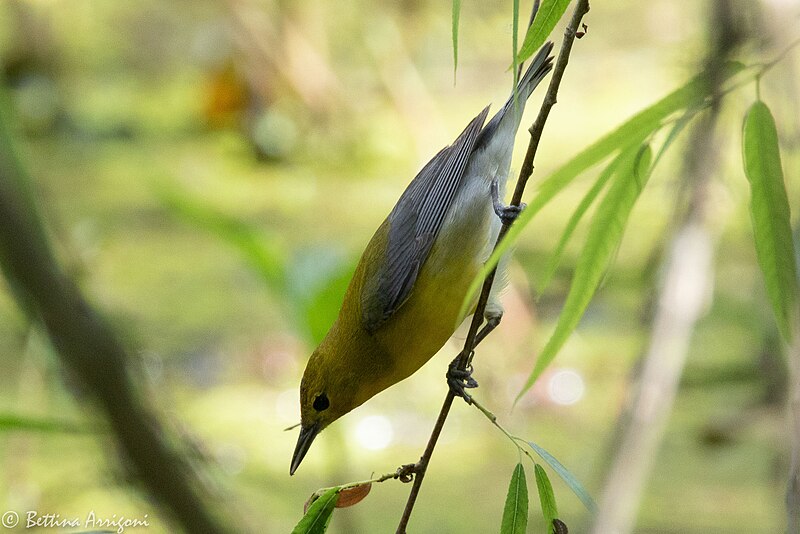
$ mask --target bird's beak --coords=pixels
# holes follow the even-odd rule
[[[320,427],[319,422],[307,427],[303,426],[302,425],[290,467],[290,477],[296,471],[309,449],[313,441],[320,431]]]

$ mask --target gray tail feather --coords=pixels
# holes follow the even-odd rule
[[[550,54],[553,48],[553,43],[548,40],[540,49],[518,83],[516,91],[517,99],[525,102],[535,88],[552,68],[552,62],[553,58]],[[506,105],[513,105],[514,99],[513,93]]]
[[[553,48],[553,42],[547,42],[540,49],[520,80],[515,90],[504,105],[482,130],[476,146],[484,146],[488,143],[503,120],[507,116],[516,118],[514,127],[516,131],[524,110],[526,101],[537,86],[551,70],[553,58],[550,54]],[[516,113],[508,114],[515,109]]]
[[[516,115],[518,120],[520,119],[527,100],[538,85],[549,72],[552,68],[552,63],[553,57],[549,55],[553,48],[553,43],[548,40],[540,49],[519,81],[515,91],[509,98],[502,110],[504,114],[514,107],[516,102],[517,111]]]

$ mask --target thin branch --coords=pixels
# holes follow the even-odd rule
[[[397,479],[405,483],[410,482],[416,466],[416,464],[408,464],[398,468],[396,471],[366,480],[352,482],[337,486],[327,487],[321,488],[313,493],[307,502],[310,505],[315,500],[330,490],[336,488],[340,490],[347,490],[362,486],[370,485],[376,483],[381,483],[390,480]]]
[[[499,423],[495,414],[483,406],[483,405],[473,398],[472,401],[472,405],[477,409],[497,428],[513,443],[520,453],[525,454],[534,464],[538,464],[535,459],[528,450],[519,445],[520,441],[525,442],[527,441],[522,438],[515,436],[508,431],[501,425]]]
[[[529,131],[531,135],[524,162],[519,175],[511,204],[519,207],[528,180],[533,173],[533,163],[547,118],[551,109],[557,101],[557,93],[567,65],[576,33],[584,16],[589,10],[589,0],[579,0],[564,34],[564,38],[542,106],[536,120]],[[448,392],[424,452],[414,469],[415,475],[413,485],[396,532],[400,534],[405,533],[430,460],[453,403],[455,397],[452,391]],[[463,348],[459,356],[458,369],[465,370],[473,357],[478,332],[482,322],[496,272],[495,268],[486,277]],[[500,230],[495,248],[507,233],[511,223],[504,222]]]
[[[520,172],[511,202],[512,205],[520,205],[527,182],[533,172],[533,163],[547,119],[552,108],[557,102],[558,90],[566,68],[575,38],[576,33],[583,18],[590,9],[588,0],[580,0],[576,6],[571,20],[564,32],[564,39],[552,75],[550,83],[539,113],[529,132],[531,136],[524,161]],[[508,228],[504,226],[507,233]]]
[[[800,532],[800,337],[800,325],[795,325],[794,341],[788,349],[788,354],[790,377],[790,383],[788,404],[790,439],[791,446],[790,463],[785,497],[786,507],[787,533],[795,534]]]
[[[126,352],[106,322],[88,303],[55,259],[39,217],[26,172],[13,153],[7,105],[0,90],[0,221],[0,266],[21,308],[44,328],[65,368],[72,373],[105,413],[120,449],[126,462],[157,503],[163,506],[187,532],[225,532],[221,522],[206,508],[198,490],[202,485],[183,456],[169,444],[152,410],[137,390],[128,372]]]

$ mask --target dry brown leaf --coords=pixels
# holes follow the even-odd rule
[[[355,505],[365,498],[371,490],[372,483],[341,490],[336,506],[338,508],[343,508]]]

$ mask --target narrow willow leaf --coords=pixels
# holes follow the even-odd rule
[[[654,132],[661,128],[665,121],[676,112],[699,107],[708,94],[707,78],[704,73],[693,78],[683,86],[632,117],[627,121],[582,151],[545,179],[537,188],[537,194],[528,207],[517,220],[505,240],[512,241],[512,235],[518,234],[537,212],[568,185],[577,176],[617,151],[624,151],[633,146],[639,145]],[[743,70],[744,65],[734,62],[728,62],[725,67],[723,77],[727,80]]]
[[[683,86],[632,117],[627,121],[573,157],[544,180],[538,185],[536,195],[518,218],[472,282],[462,304],[462,314],[466,314],[477,295],[485,278],[497,264],[500,258],[509,251],[520,235],[536,214],[579,175],[618,151],[624,151],[633,146],[638,146],[651,134],[661,128],[665,120],[678,111],[699,107],[708,95],[708,87],[706,75],[702,74],[693,78]],[[744,66],[736,62],[728,62],[725,67],[723,76],[726,81],[743,70]]]
[[[787,342],[791,341],[797,310],[797,271],[790,219],[790,209],[785,188],[776,127],[769,108],[759,100],[751,106],[746,115],[743,128],[743,157],[745,174],[750,183],[751,193],[750,210],[758,261],[764,277],[768,294],[780,331]]]
[[[335,487],[330,489],[312,503],[303,517],[293,529],[292,534],[322,534],[326,531],[338,499],[339,487]]]
[[[535,443],[528,441],[528,444],[536,454],[552,468],[582,502],[589,512],[594,514],[597,509],[596,504],[588,492],[573,474],[551,454],[543,448]]]
[[[501,526],[501,534],[526,534],[528,515],[528,495],[524,468],[522,464],[518,463],[515,468],[511,479],[505,504],[504,509]]]
[[[544,469],[539,464],[535,464],[535,475],[538,491],[541,508],[547,527],[546,534],[552,534],[553,530],[553,520],[558,518],[558,512],[552,485]]]
[[[554,331],[538,358],[535,366],[518,396],[517,400],[529,389],[556,355],[578,324],[609,266],[622,238],[629,214],[649,176],[652,155],[649,145],[639,149],[629,150],[621,161],[613,183],[594,214],[584,247],[579,256],[569,291]]]
[[[533,23],[529,28],[527,32],[521,48],[517,54],[514,63],[514,68],[519,64],[531,57],[536,50],[543,44],[565,12],[571,0],[544,0],[541,4]]]
[[[677,138],[684,129],[687,124],[691,121],[699,110],[700,109],[689,109],[676,121],[660,148],[656,156],[653,161],[653,168],[656,167],[667,150]]]
[[[567,244],[578,224],[585,213],[597,197],[613,174],[622,156],[617,156],[606,168],[601,174],[593,186],[585,195],[572,215],[546,268],[539,287],[539,294],[543,293],[550,282],[560,262]]]
[[[458,39],[459,27],[461,4],[461,0],[453,0],[452,5],[452,41],[453,47],[454,69],[454,84],[456,75],[458,62]]]
[[[214,235],[230,246],[236,248],[273,291],[280,293],[285,290],[286,271],[288,260],[288,254],[277,237],[273,238],[263,234],[253,225],[223,212],[179,189],[163,187],[156,191],[164,205],[175,215],[187,222]]]
[[[29,431],[51,433],[77,433],[96,432],[98,429],[93,428],[67,421],[63,421],[55,419],[32,417],[6,413],[7,414],[0,414],[0,431]]]

